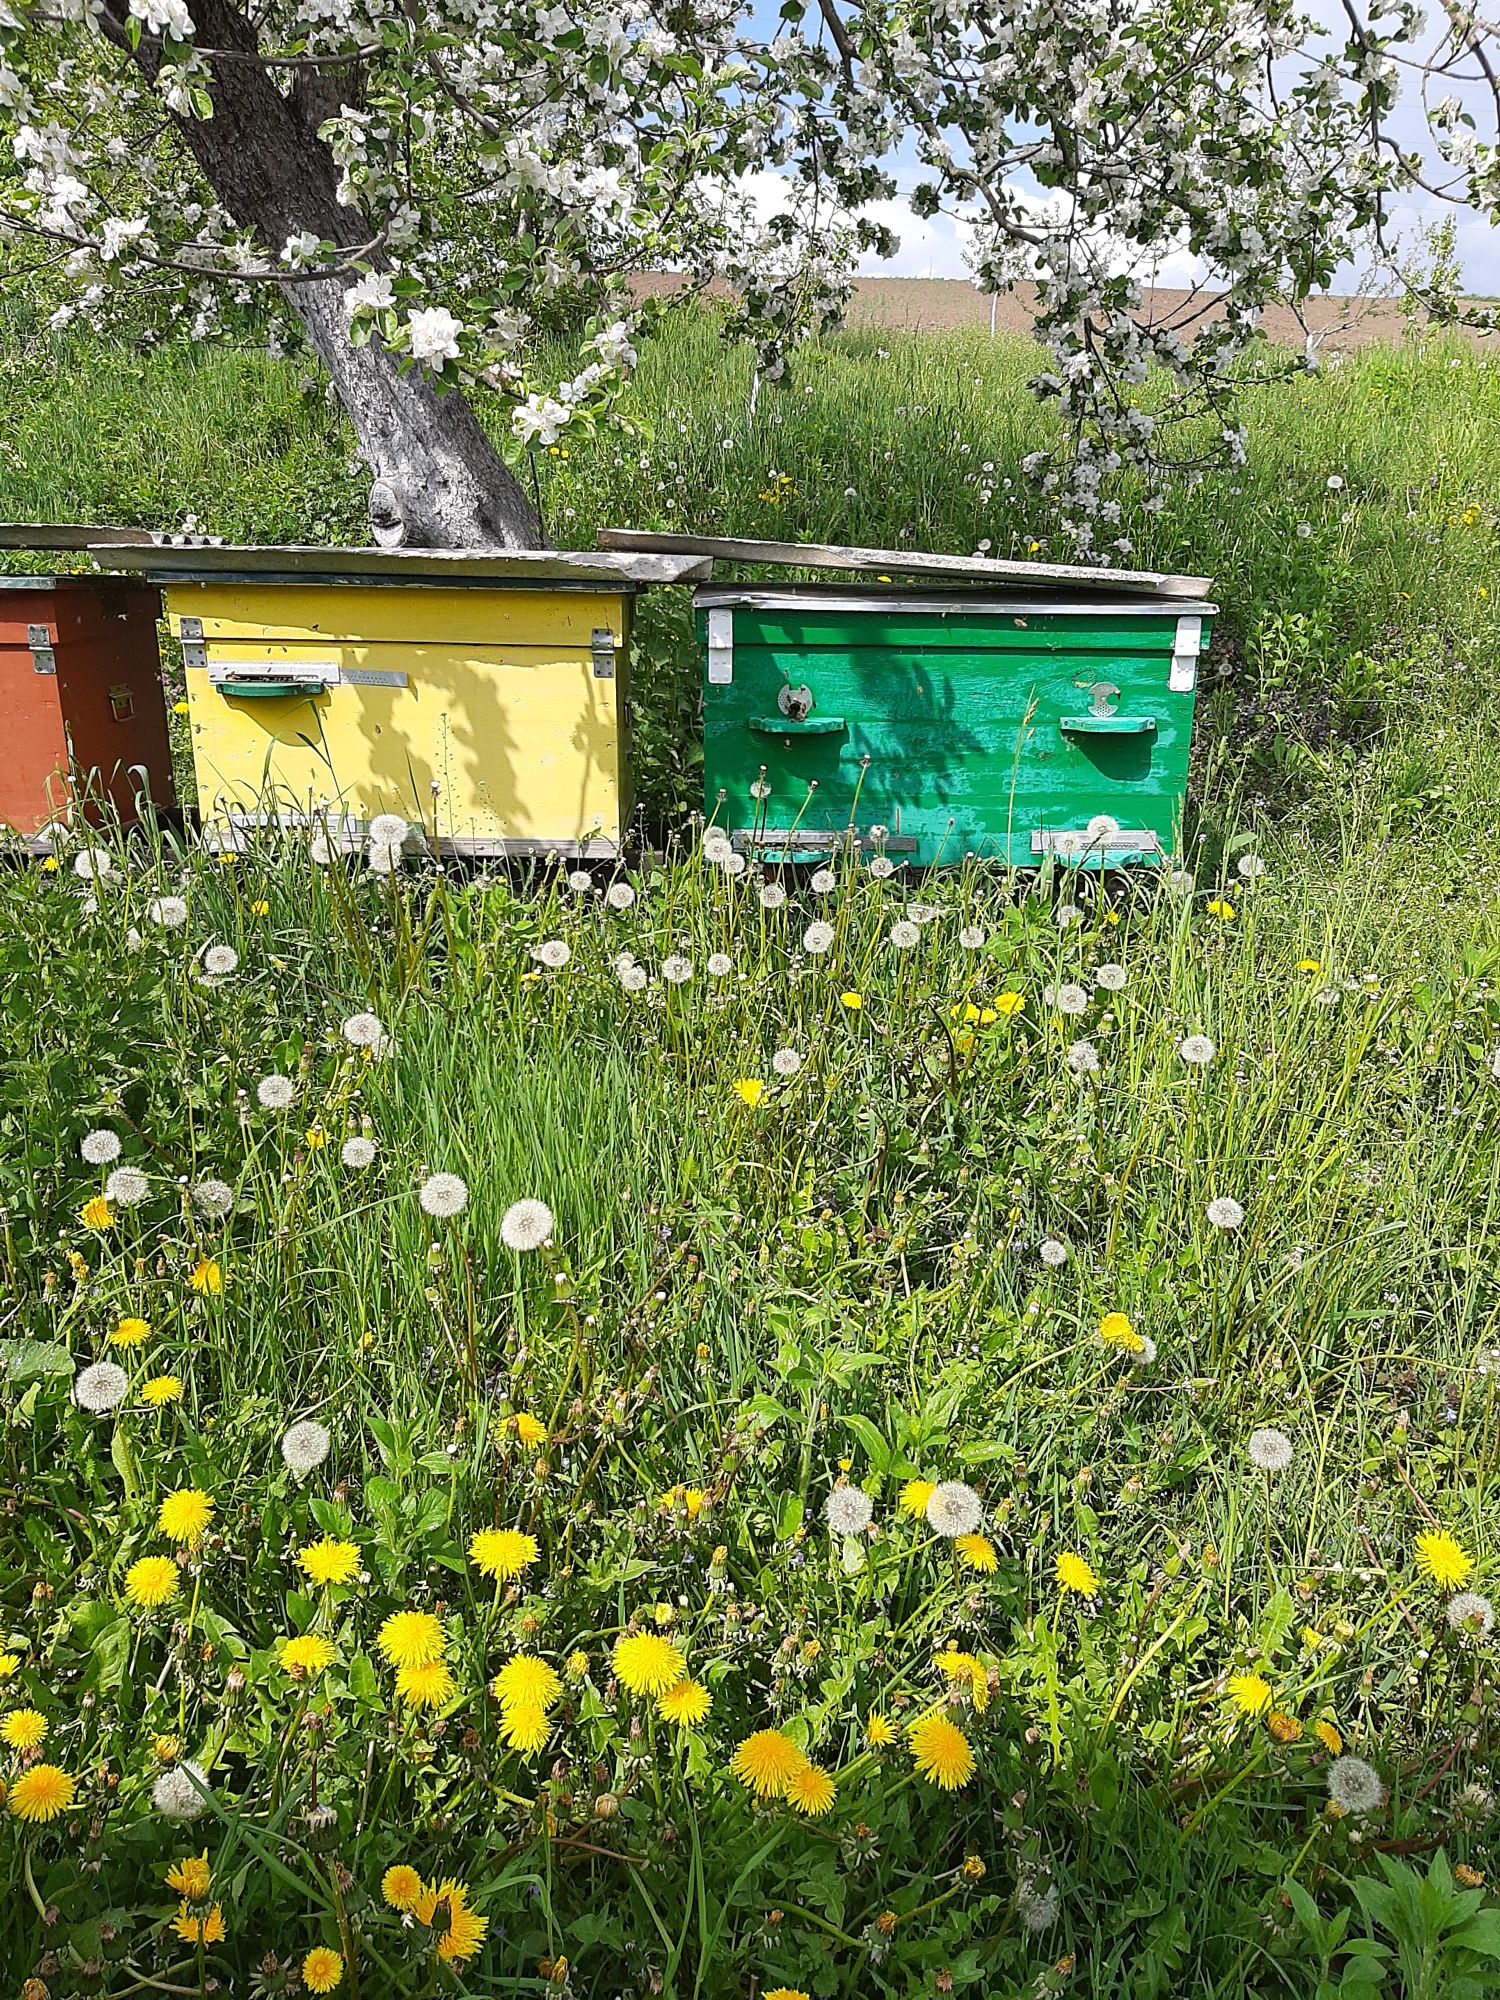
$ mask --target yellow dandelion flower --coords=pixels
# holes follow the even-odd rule
[[[1451,1534],[1441,1530],[1428,1530],[1417,1537],[1415,1555],[1417,1567],[1441,1589],[1452,1591],[1462,1588],[1474,1568],[1473,1560]]]
[[[1276,1742],[1287,1745],[1300,1741],[1304,1732],[1300,1720],[1287,1712],[1274,1710],[1266,1717],[1266,1725],[1269,1733]]]
[[[308,1991],[317,1995],[324,1995],[336,1989],[343,1977],[344,1962],[339,1952],[324,1946],[316,1946],[307,1953],[302,1963],[302,1980]]]
[[[37,1748],[44,1740],[48,1732],[48,1720],[38,1711],[30,1707],[8,1712],[0,1722],[0,1738],[11,1748],[20,1751],[27,1751]]]
[[[816,1818],[826,1815],[835,1803],[836,1789],[834,1781],[828,1772],[809,1762],[805,1762],[792,1774],[787,1783],[784,1796],[795,1809],[806,1816]]]
[[[766,1094],[766,1086],[763,1080],[748,1078],[740,1078],[733,1085],[734,1092],[747,1107],[752,1109],[759,1106]]]
[[[199,1295],[221,1295],[223,1288],[223,1277],[221,1265],[215,1258],[199,1258],[188,1277],[192,1290]]]
[[[280,1664],[296,1680],[311,1679],[325,1671],[336,1660],[336,1650],[328,1638],[316,1633],[307,1633],[288,1638],[281,1643]]]
[[[309,1151],[322,1150],[327,1146],[328,1136],[326,1129],[320,1124],[315,1123],[307,1128],[304,1137],[304,1142]]]
[[[540,1703],[521,1701],[505,1707],[502,1712],[501,1733],[502,1739],[507,1746],[527,1755],[534,1754],[543,1747],[550,1732],[549,1713]]]
[[[515,1530],[488,1529],[476,1532],[469,1542],[469,1558],[483,1574],[495,1581],[507,1581],[520,1575],[538,1559],[539,1545],[533,1536]]]
[[[14,1675],[18,1669],[20,1663],[19,1656],[10,1652],[2,1652],[0,1656],[0,1680],[8,1679]]]
[[[840,1002],[844,1009],[851,1013],[856,1013],[862,1009],[863,1003],[862,996],[856,991],[851,991],[841,993]]]
[[[360,1566],[360,1552],[354,1543],[325,1537],[298,1552],[296,1560],[308,1580],[316,1585],[348,1584],[357,1576]]]
[[[57,873],[60,869],[60,863],[57,857],[53,855],[49,855],[41,862],[42,872]]]
[[[810,2000],[810,1996],[803,1989],[777,1988],[764,1993],[763,2000]]]
[[[685,1677],[686,1666],[683,1654],[675,1644],[656,1633],[624,1634],[615,1644],[612,1655],[612,1665],[615,1676],[633,1695],[650,1697],[661,1694]]]
[[[382,1878],[382,1895],[387,1905],[401,1913],[408,1914],[415,1912],[422,1895],[423,1885],[417,1870],[406,1864],[398,1864],[387,1869]]]
[[[102,1233],[113,1226],[114,1216],[110,1203],[103,1196],[95,1196],[85,1202],[79,1211],[79,1220],[84,1227],[97,1233]]]
[[[987,1537],[977,1533],[958,1537],[952,1545],[961,1566],[983,1574],[994,1574],[998,1569],[998,1556],[993,1544]]]
[[[1022,1011],[1025,1005],[1025,997],[1021,992],[1007,991],[996,996],[994,1003],[994,1011],[1002,1017],[1009,1018]]]
[[[118,1348],[134,1348],[144,1344],[149,1337],[151,1327],[145,1319],[131,1316],[121,1318],[109,1336],[110,1344]]]
[[[499,1671],[490,1689],[503,1708],[535,1707],[546,1711],[553,1706],[561,1692],[561,1684],[555,1669],[547,1662],[534,1656],[521,1654],[514,1657]]]
[[[161,1556],[139,1558],[127,1571],[124,1581],[124,1592],[128,1603],[143,1609],[155,1609],[169,1602],[176,1596],[179,1585],[178,1565],[170,1558]]]
[[[172,1927],[178,1936],[187,1943],[207,1945],[222,1941],[225,1935],[221,1905],[216,1903],[202,1916],[193,1913],[187,1901],[183,1901]]]
[[[158,1531],[168,1539],[180,1545],[192,1547],[200,1541],[212,1518],[214,1507],[212,1499],[201,1490],[189,1488],[164,1496],[158,1511]]]
[[[191,1902],[203,1902],[208,1899],[212,1884],[212,1873],[205,1850],[202,1856],[191,1856],[175,1863],[167,1870],[166,1883],[184,1899]]]
[[[920,1776],[946,1791],[961,1789],[974,1775],[975,1761],[969,1740],[960,1728],[940,1712],[935,1711],[914,1721],[907,1734],[915,1766]]]
[[[759,1798],[783,1795],[790,1780],[806,1761],[801,1752],[780,1730],[763,1729],[752,1734],[739,1745],[730,1762],[730,1773]]]
[[[694,1727],[709,1714],[711,1700],[707,1689],[693,1679],[681,1679],[658,1697],[657,1706],[659,1714],[667,1721],[681,1727]]]
[[[935,1483],[914,1477],[903,1485],[898,1500],[899,1510],[917,1520],[925,1520],[928,1503],[936,1489]]]
[[[1209,902],[1207,906],[1207,914],[1216,919],[1225,922],[1233,920],[1236,914],[1234,906],[1225,899],[1219,898]]]
[[[454,1676],[446,1662],[440,1658],[407,1663],[397,1670],[396,1694],[411,1707],[417,1709],[436,1709],[450,1698],[455,1688]]]
[[[894,1741],[895,1731],[889,1720],[881,1714],[873,1714],[867,1718],[865,1726],[865,1739],[870,1748],[879,1749],[887,1747]]]
[[[181,1754],[181,1739],[174,1735],[158,1734],[152,1738],[152,1753],[162,1764],[173,1764]]]
[[[23,1773],[9,1790],[7,1804],[14,1817],[27,1824],[45,1824],[65,1813],[72,1806],[78,1783],[73,1776],[55,1765],[39,1762]]]
[[[1301,973],[1310,974],[1316,974],[1322,971],[1321,962],[1314,958],[1305,958],[1298,961],[1296,969]]]
[[[581,1650],[574,1650],[568,1657],[565,1663],[565,1673],[570,1680],[579,1681],[587,1676],[589,1669],[589,1655]]]
[[[989,1686],[987,1670],[976,1656],[950,1646],[934,1660],[935,1667],[952,1682],[967,1681],[975,1709],[982,1714],[989,1703]]]
[[[1344,1740],[1336,1725],[1326,1718],[1317,1721],[1313,1727],[1313,1733],[1318,1742],[1335,1756],[1342,1754],[1344,1746]]]
[[[442,1626],[433,1615],[423,1612],[406,1610],[389,1615],[378,1632],[377,1643],[388,1664],[399,1667],[429,1664],[441,1658],[444,1641]]]
[[[1225,1686],[1225,1696],[1240,1713],[1250,1717],[1257,1717],[1269,1712],[1273,1701],[1273,1689],[1261,1675],[1250,1673],[1230,1675]]]
[[[1088,1561],[1075,1553],[1064,1551],[1058,1553],[1054,1561],[1054,1575],[1059,1590],[1065,1593],[1072,1592],[1092,1600],[1099,1592],[1099,1581]]]
[[[151,1378],[142,1385],[140,1391],[140,1400],[150,1407],[161,1408],[181,1400],[184,1390],[182,1379],[172,1373]]]
[[[468,1886],[449,1877],[436,1885],[424,1886],[414,1913],[419,1923],[439,1932],[438,1957],[446,1962],[460,1962],[477,1952],[487,1932],[489,1920],[479,1916],[468,1906]]]
[[[525,1412],[516,1413],[513,1421],[518,1438],[525,1448],[533,1448],[545,1442],[547,1438],[547,1427],[534,1416]]]
[[[250,904],[250,913],[257,918],[267,917],[270,913],[270,905],[267,899],[258,899]]]
[[[690,1521],[696,1521],[702,1512],[706,1499],[706,1494],[702,1489],[687,1487],[682,1490],[682,1504]]]
[[[1144,1339],[1135,1331],[1128,1316],[1122,1312],[1111,1312],[1102,1318],[1098,1326],[1098,1337],[1104,1345],[1133,1355],[1143,1353],[1145,1346]]]

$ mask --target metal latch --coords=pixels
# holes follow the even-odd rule
[[[721,607],[708,610],[707,616],[707,679],[710,686],[729,686],[733,680],[733,607]]]
[[[120,721],[132,719],[134,714],[133,697],[133,690],[127,684],[118,684],[109,688],[108,695],[113,719]]]
[[[28,625],[28,645],[32,656],[35,673],[39,675],[55,676],[57,671],[54,645],[50,629],[45,625]]]
[[[591,647],[593,672],[595,679],[614,679],[616,670],[615,643],[612,628],[595,628],[591,632]]]
[[[785,685],[778,691],[777,704],[781,714],[794,721],[805,720],[813,708],[814,703],[811,689],[806,684],[796,687]]]
[[[342,678],[339,661],[278,661],[274,660],[228,661],[220,659],[212,664],[209,671],[211,685],[217,689],[231,691],[241,687],[252,691],[270,686],[296,688],[320,688],[337,686]]]
[[[1148,829],[1127,829],[1116,826],[1092,831],[1034,830],[1029,838],[1032,855],[1055,857],[1064,860],[1081,860],[1092,857],[1107,859],[1112,855],[1161,852],[1161,842],[1156,832]]]
[[[1181,616],[1177,621],[1169,678],[1169,692],[1192,692],[1196,685],[1198,661],[1202,645],[1202,618],[1197,616]]]
[[[207,665],[206,647],[203,641],[202,622],[200,618],[183,616],[179,620],[179,633],[182,649],[184,668],[191,670],[204,670]]]

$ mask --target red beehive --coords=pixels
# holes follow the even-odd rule
[[[158,591],[139,582],[107,576],[0,577],[0,822],[27,836],[65,815],[76,799],[86,813],[110,799],[124,825],[136,822],[145,797],[157,806],[172,805],[174,789],[157,638]]]

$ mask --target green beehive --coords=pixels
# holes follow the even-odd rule
[[[1179,847],[1198,668],[1216,607],[1202,599],[1205,580],[909,557],[880,552],[827,551],[885,563],[1024,576],[1029,587],[944,589],[830,584],[700,588],[693,599],[705,665],[705,810],[742,848],[778,860],[824,856],[849,836],[920,866],[957,864],[967,853],[1031,867],[1051,856],[1082,867],[1161,866]],[[806,561],[806,550],[788,548],[781,559]]]

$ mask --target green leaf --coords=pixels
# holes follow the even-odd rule
[[[72,1358],[67,1349],[59,1343],[28,1338],[0,1339],[0,1366],[7,1381],[19,1385],[36,1380],[70,1376],[73,1370]]]
[[[783,1498],[777,1519],[777,1539],[782,1540],[790,1539],[801,1525],[805,1514],[804,1502],[799,1494],[788,1493]]]
[[[862,1445],[874,1471],[883,1475],[889,1467],[893,1455],[892,1448],[872,1421],[861,1415],[846,1415],[841,1420],[844,1427],[852,1432]]]
[[[1451,1935],[1452,1942],[1485,1956],[1500,1959],[1500,1910],[1489,1909],[1471,1918]]]

